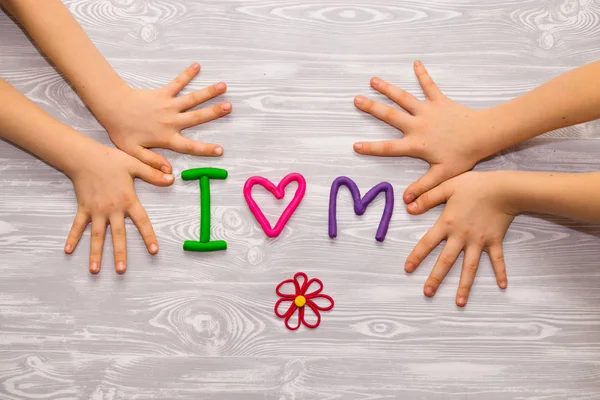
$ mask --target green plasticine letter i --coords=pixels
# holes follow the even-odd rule
[[[227,244],[224,240],[210,241],[211,218],[210,185],[210,179],[218,179],[223,180],[227,178],[228,174],[226,170],[215,168],[196,168],[183,171],[181,175],[182,179],[187,181],[192,180],[199,180],[200,194],[200,208],[201,212],[200,219],[200,241],[185,241],[183,247],[184,251],[207,252],[223,250],[227,249]]]

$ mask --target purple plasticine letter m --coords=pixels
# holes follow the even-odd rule
[[[383,242],[388,230],[394,207],[394,194],[392,185],[387,182],[380,183],[369,190],[361,200],[359,189],[353,180],[347,177],[343,176],[334,180],[331,187],[329,209],[329,236],[334,239],[337,235],[337,223],[336,219],[337,207],[337,196],[340,186],[344,185],[348,188],[352,196],[354,203],[354,210],[357,215],[363,215],[369,205],[377,196],[381,192],[385,192],[385,205],[383,215],[376,234],[376,241]]]

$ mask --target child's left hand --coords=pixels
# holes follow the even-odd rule
[[[147,149],[152,148],[165,148],[182,153],[205,156],[219,156],[224,152],[221,146],[193,140],[182,135],[180,131],[221,117],[231,112],[232,106],[229,101],[193,111],[188,110],[224,93],[228,87],[222,82],[182,96],[176,96],[200,71],[200,64],[194,63],[170,83],[159,89],[154,90],[134,89],[123,83],[123,91],[117,94],[115,102],[96,116],[106,129],[112,141],[118,148],[154,168],[170,174],[172,170],[171,164],[162,155]]]
[[[429,297],[434,296],[439,286],[463,250],[465,255],[455,304],[462,307],[466,305],[479,263],[482,252],[486,251],[489,255],[494,269],[498,286],[503,289],[507,287],[507,280],[502,245],[505,234],[516,213],[510,205],[509,191],[503,184],[502,171],[496,172],[468,172],[451,179],[423,194],[414,202],[408,205],[408,211],[413,214],[421,214],[442,203],[446,203],[445,209],[434,226],[422,237],[408,257],[405,266],[407,272],[412,273],[430,252],[445,239],[446,243],[424,287],[424,294]]]

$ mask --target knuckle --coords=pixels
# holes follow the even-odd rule
[[[443,223],[448,230],[454,230],[458,225],[458,220],[455,216],[452,216],[444,218]]]
[[[137,221],[138,225],[143,226],[145,226],[150,224],[150,220],[147,214],[143,213],[145,214],[141,215],[137,218]]]
[[[464,268],[466,271],[467,272],[474,275],[476,272],[478,268],[478,265],[474,263],[470,262],[466,262],[468,263],[465,263]]]
[[[96,229],[92,229],[92,231],[91,235],[93,239],[103,239],[104,235],[104,230],[99,228],[94,228]]]
[[[433,285],[431,286],[438,287],[442,282],[442,280],[436,276],[430,275],[427,280],[426,284]]]
[[[195,147],[193,142],[187,142],[184,146],[185,151],[189,153],[191,153],[193,152]]]
[[[394,150],[394,146],[393,142],[387,141],[382,144],[382,151],[385,153],[389,153],[393,151]]]
[[[504,255],[501,253],[495,253],[497,254],[492,254],[491,253],[490,258],[493,263],[504,263]]]
[[[125,228],[121,226],[117,226],[112,229],[112,232],[113,236],[120,238],[124,237],[125,235]]]
[[[389,107],[385,109],[385,110],[382,114],[383,118],[385,121],[389,121],[393,119],[395,117],[396,113],[396,112],[393,108]]]
[[[451,257],[446,254],[441,254],[439,260],[440,264],[445,267],[449,267],[453,265],[454,261]]]
[[[216,86],[217,85],[212,85],[208,87],[208,93],[209,95],[214,97],[215,96],[219,93],[219,91]]]

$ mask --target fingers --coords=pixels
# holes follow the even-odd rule
[[[135,157],[144,163],[155,169],[159,170],[166,174],[171,174],[172,170],[172,167],[168,160],[163,156],[153,151],[140,146],[137,146],[131,155]]]
[[[227,87],[224,82],[219,82],[219,83],[197,91],[179,97],[175,99],[175,103],[176,107],[182,111],[186,111],[222,94],[226,91]]]
[[[79,242],[82,235],[84,231],[90,220],[88,215],[79,209],[78,210],[75,217],[70,231],[68,235],[64,249],[65,253],[70,254],[73,252]]]
[[[456,261],[463,247],[462,243],[458,240],[449,238],[425,284],[424,290],[424,294],[429,297],[434,296],[443,280]]]
[[[483,250],[481,246],[471,245],[466,248],[459,284],[456,300],[456,304],[460,307],[464,307],[467,303],[471,288],[473,284],[479,264],[482,250]]]
[[[230,113],[232,109],[231,103],[227,102],[215,105],[211,107],[204,108],[179,114],[177,121],[178,126],[182,129],[188,128],[214,120],[224,116]]]
[[[193,63],[183,72],[179,75],[172,81],[164,87],[165,89],[170,95],[175,96],[182,90],[183,90],[188,83],[199,73],[200,69],[200,65],[197,63]]]
[[[166,174],[148,165],[141,162],[136,162],[133,172],[134,176],[138,177],[151,184],[158,186],[167,186],[171,185],[174,181],[174,177],[170,174]]]
[[[439,164],[435,164],[430,167],[427,173],[408,187],[404,193],[404,200],[406,204],[410,204],[422,195],[434,188],[453,176],[452,174],[448,173],[446,168]]]
[[[106,231],[107,219],[103,216],[92,217],[92,226],[90,246],[90,258],[89,271],[93,274],[97,274],[100,270],[103,249]]]
[[[408,273],[412,273],[430,253],[433,249],[437,247],[445,237],[444,233],[436,224],[429,230],[426,233],[419,241],[413,250],[407,258],[405,265],[405,269]]]
[[[115,268],[117,273],[121,274],[126,271],[126,234],[124,216],[122,213],[118,213],[110,215],[110,226],[113,245]]]
[[[417,76],[419,82],[423,90],[425,95],[428,100],[434,101],[443,97],[443,93],[441,91],[435,83],[427,71],[425,67],[421,61],[416,61],[414,64],[414,69]]]
[[[410,128],[411,120],[413,117],[398,109],[392,107],[372,100],[362,96],[357,96],[354,101],[357,108],[403,131]]]
[[[409,139],[405,138],[403,139],[373,142],[363,142],[355,143],[354,149],[357,153],[376,156],[405,156],[414,155],[410,144]]]
[[[442,203],[446,202],[450,197],[452,193],[450,191],[451,186],[442,184],[436,187],[429,191],[424,193],[411,203],[407,207],[408,213],[416,215],[421,214]]]
[[[506,269],[502,247],[502,243],[494,245],[491,245],[488,250],[488,253],[495,273],[498,286],[502,289],[506,289],[507,285],[507,276]]]
[[[411,94],[406,91],[391,84],[377,77],[373,77],[370,82],[372,87],[389,98],[410,113],[414,115],[421,104],[421,101]]]
[[[144,208],[138,200],[128,209],[128,215],[134,223],[141,235],[150,254],[155,254],[158,252],[158,242],[153,227],[147,214]]]
[[[181,135],[174,135],[169,142],[170,149],[181,153],[202,156],[219,156],[223,154],[223,148],[219,145],[215,144],[211,144],[193,140]]]

